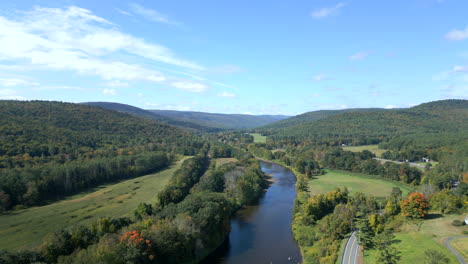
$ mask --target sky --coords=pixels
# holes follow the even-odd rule
[[[409,107],[426,102],[451,98],[468,99],[468,0],[361,0],[253,1],[249,0],[221,1],[217,0],[125,1],[20,0],[16,1],[0,1],[0,99],[29,100],[48,100],[72,102],[106,101],[123,103],[146,109],[164,109],[226,113],[294,115],[314,110],[374,107],[388,108]]]

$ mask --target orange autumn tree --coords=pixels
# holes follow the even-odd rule
[[[408,198],[401,202],[401,211],[404,216],[412,218],[423,218],[427,215],[428,211],[428,203],[424,194],[418,192],[414,192],[408,196]]]
[[[138,231],[134,230],[135,231],[130,231],[125,233],[120,239],[120,244],[122,251],[123,257],[127,262],[140,263],[155,263],[155,248],[152,242],[148,239],[144,238],[142,234]]]

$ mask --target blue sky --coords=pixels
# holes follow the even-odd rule
[[[391,1],[359,0],[342,1],[324,0],[292,1],[178,1],[70,1],[72,0],[0,1],[0,99],[37,100],[52,100],[72,102],[107,101],[124,103],[147,109],[169,109],[227,113],[282,114],[292,115],[314,110],[365,107],[407,107],[425,102],[450,98],[468,98],[468,0],[395,0]]]

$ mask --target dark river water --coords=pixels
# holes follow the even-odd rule
[[[265,263],[269,264],[284,263],[295,264],[301,262],[300,250],[294,240],[291,229],[292,213],[294,201],[296,194],[295,187],[296,177],[290,170],[282,166],[275,164],[261,161],[261,167],[263,172],[272,176],[274,181],[255,205],[247,206],[239,211],[231,220],[231,230],[229,237],[221,247],[206,259],[202,263],[220,263],[225,264],[242,263],[248,264]]]

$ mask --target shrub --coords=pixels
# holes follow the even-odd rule
[[[456,219],[452,221],[452,225],[455,226],[459,227],[465,225],[465,222],[457,219]]]

